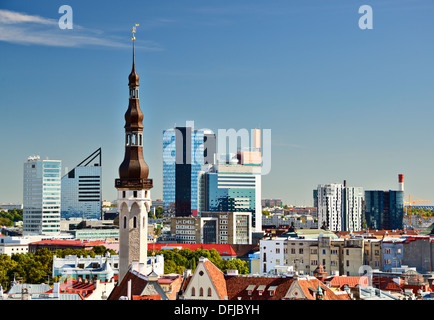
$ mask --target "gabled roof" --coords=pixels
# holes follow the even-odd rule
[[[204,265],[214,285],[216,290],[219,297],[219,298],[223,300],[227,295],[227,288],[225,278],[223,272],[215,266],[212,262],[207,259],[204,259]]]
[[[125,275],[120,284],[119,284],[114,288],[109,297],[108,300],[119,300],[123,296],[128,296],[128,283],[131,279],[131,296],[140,295],[147,283],[147,278],[144,276],[136,272],[129,270]]]
[[[299,278],[296,280],[294,280],[290,289],[291,290],[293,286],[299,288],[302,292],[302,299],[315,300],[315,295],[320,285],[323,295],[322,300],[349,300],[351,299],[348,294],[340,294],[338,295],[334,293],[334,291],[329,288],[315,277],[309,277],[309,276],[305,278]],[[285,298],[292,299],[299,299],[294,296],[287,295]]]

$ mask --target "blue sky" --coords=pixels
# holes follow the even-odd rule
[[[434,64],[434,3],[428,0],[360,1],[350,0],[247,1],[235,0],[197,1],[190,0],[146,1],[2,1],[0,5],[0,162],[0,202],[22,203],[23,164],[31,154],[62,160],[62,166],[72,168],[97,148],[102,147],[104,199],[116,199],[114,181],[124,154],[124,116],[128,103],[127,77],[131,69],[131,27],[139,22],[136,37],[136,67],[140,77],[140,103],[144,115],[144,156],[150,168],[150,177],[154,179],[153,199],[162,197],[162,130],[193,120],[196,128],[223,129],[259,128],[272,130],[272,157],[271,172],[263,178],[263,198],[282,198],[287,204],[312,205],[312,191],[318,184],[348,181],[348,185],[372,189],[397,189],[397,174],[404,173],[406,194],[434,202],[433,138]],[[58,26],[59,6],[69,4],[73,10],[73,30],[61,30]],[[361,30],[358,25],[360,5],[372,5],[374,26],[373,30]]]

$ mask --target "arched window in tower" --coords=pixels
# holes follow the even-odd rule
[[[127,227],[127,218],[125,215],[123,218],[123,226],[125,230]]]
[[[202,298],[203,294],[203,288],[201,287],[199,291],[199,296],[201,296]]]
[[[142,134],[139,134],[139,146],[142,146],[143,141],[142,140]]]
[[[137,228],[137,218],[138,217],[134,216],[133,221],[133,228]]]
[[[211,297],[212,293],[212,291],[210,287],[208,289],[208,297]]]
[[[191,295],[194,296],[195,296],[195,288],[193,287],[191,291]]]
[[[138,88],[133,88],[131,89],[130,90],[130,99],[138,99]]]

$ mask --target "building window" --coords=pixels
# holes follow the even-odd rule
[[[127,227],[127,218],[125,215],[123,218],[124,229],[128,228]]]
[[[137,217],[134,217],[133,220],[133,227],[136,228],[137,226]]]
[[[193,287],[191,291],[191,295],[194,296],[195,296],[195,288]]]
[[[133,191],[133,197],[136,198],[137,198],[137,191]]]
[[[212,293],[211,288],[208,288],[208,297],[211,297]]]
[[[200,289],[199,296],[201,296],[202,298],[203,294],[203,288],[201,287]]]
[[[126,198],[126,191],[122,191],[122,198]]]

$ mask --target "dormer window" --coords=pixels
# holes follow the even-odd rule
[[[262,296],[263,292],[264,291],[266,286],[265,285],[261,285],[259,286],[258,286],[257,290],[259,295]]]
[[[270,297],[271,296],[272,296],[274,295],[277,288],[277,286],[270,286],[268,289]]]
[[[256,286],[257,285],[250,285],[246,288],[246,292],[247,291],[249,296],[251,296],[253,291]]]

